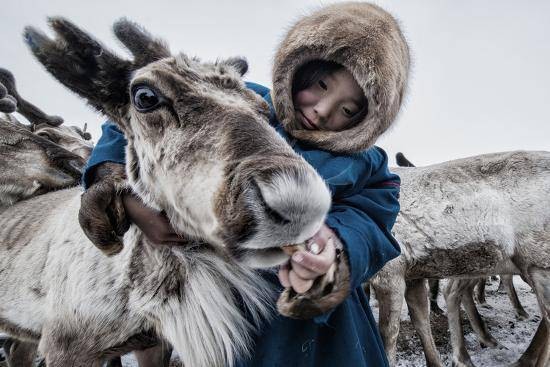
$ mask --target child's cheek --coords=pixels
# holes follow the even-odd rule
[[[304,90],[303,90],[296,93],[295,100],[296,107],[300,109],[313,105],[316,101],[318,99],[315,92],[309,88]]]

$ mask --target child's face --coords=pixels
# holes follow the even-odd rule
[[[365,103],[363,91],[350,72],[343,68],[322,78],[316,83],[305,89],[297,92],[294,96],[295,117],[301,124],[303,128],[310,130],[322,130],[339,131],[348,128],[354,118],[362,109]]]

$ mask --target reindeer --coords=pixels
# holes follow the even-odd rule
[[[86,124],[83,130],[76,126],[69,126],[63,125],[63,119],[58,116],[48,115],[35,105],[22,97],[17,90],[15,78],[11,72],[3,68],[0,68],[0,81],[9,96],[11,96],[16,105],[16,111],[29,121],[30,125],[20,124],[36,134],[49,140],[80,156],[87,162],[93,148],[93,143],[91,140],[91,135],[86,131]],[[10,116],[9,119],[14,123],[20,123],[16,118]]]
[[[500,280],[499,289],[506,292],[513,306],[516,313],[516,317],[521,320],[524,320],[528,318],[528,314],[523,307],[520,302],[515,289],[512,276],[508,275],[500,275]],[[470,282],[469,285],[463,288],[469,290],[469,292],[463,294],[462,297],[469,297],[468,304],[474,304],[474,294],[480,304],[485,304],[485,292],[486,278],[481,278],[476,282]],[[439,314],[444,313],[439,307],[437,303],[437,299],[439,292],[439,279],[429,279],[428,281],[430,292],[430,310]],[[401,153],[396,153],[396,162],[399,167],[415,167],[415,165],[411,162]],[[474,327],[474,330],[479,330],[479,327]],[[492,337],[487,338],[491,339]]]
[[[58,38],[52,40],[34,28],[25,29],[25,37],[33,53],[54,77],[120,126],[127,138],[127,165],[128,185],[148,206],[165,211],[173,227],[188,239],[186,246],[162,247],[151,244],[134,225],[129,228],[121,243],[98,250],[84,235],[77,220],[81,191],[77,188],[50,193],[16,204],[1,214],[0,253],[0,327],[16,337],[37,341],[48,366],[100,366],[104,359],[132,350],[152,346],[160,340],[167,340],[180,355],[186,366],[230,366],[238,355],[246,354],[251,342],[249,333],[272,313],[273,294],[255,267],[268,268],[288,260],[282,245],[303,242],[314,234],[322,224],[330,206],[330,197],[327,187],[312,167],[296,154],[267,122],[268,110],[265,101],[244,86],[240,76],[247,70],[246,61],[235,58],[208,64],[182,54],[172,56],[164,43],[129,21],[122,20],[114,24],[115,35],[134,55],[133,62],[118,57],[69,21],[54,17],[49,21]],[[299,316],[302,306],[307,314],[307,299],[323,301],[325,283],[320,282],[322,287],[298,298],[286,290],[281,299],[285,310]],[[326,275],[337,284],[338,277],[336,273]],[[18,265],[25,262],[26,271],[22,272]]]
[[[54,143],[33,134],[24,126],[14,122],[10,119],[0,118],[0,214],[16,202],[24,200],[48,190],[58,190],[77,185],[80,179],[80,171],[84,164],[84,160]],[[31,343],[15,343],[3,341],[2,346],[5,350],[8,366],[32,366],[36,352],[36,347]],[[19,105],[16,99],[11,97],[4,85],[0,81],[0,112],[13,113]]]
[[[32,133],[25,128],[0,117],[0,173],[0,212],[20,201],[48,192],[74,186],[78,184],[85,161],[80,157],[56,144]]]
[[[402,247],[402,255],[385,266],[371,281],[379,300],[381,331],[390,360],[394,364],[396,339],[399,329],[399,317],[404,295],[408,305],[412,321],[421,339],[429,366],[441,366],[440,358],[433,342],[429,322],[429,305],[425,278],[475,278],[498,274],[520,274],[534,289],[541,310],[542,320],[530,345],[517,364],[545,366],[549,358],[550,256],[548,200],[550,189],[550,152],[524,152],[523,151],[482,155],[421,168],[395,168],[402,180],[401,195],[401,211],[393,230]],[[463,336],[460,323],[451,316],[459,314],[460,299],[447,299],[450,331],[453,345],[459,345]],[[459,366],[473,366],[465,349],[453,351],[453,364]]]
[[[460,309],[460,303],[464,306],[473,328],[483,344],[494,348],[498,343],[488,330],[484,322],[475,305],[474,296],[475,290],[477,290],[477,298],[480,303],[483,303],[484,297],[484,286],[487,278],[481,278],[477,279],[453,279],[449,281],[444,293],[445,299],[450,303],[454,303],[448,308],[454,311]],[[521,305],[514,288],[512,276],[505,274],[500,274],[501,280],[505,287],[519,319],[527,318],[527,314]],[[439,279],[429,279],[430,299],[430,310],[436,310],[436,313],[443,313],[437,304],[437,298],[439,291]],[[396,154],[396,161],[399,167],[416,167],[401,153]],[[449,319],[455,323],[451,329],[459,330],[460,315],[450,315]],[[459,343],[452,347],[461,354],[465,350],[463,336]],[[438,355],[425,356],[427,360],[433,360],[439,358]],[[431,334],[422,336],[424,340],[432,338]],[[467,360],[468,356],[460,356],[457,360]],[[430,347],[424,354],[428,354],[434,350]],[[425,325],[429,323],[429,320],[423,320],[421,324]],[[408,300],[407,303],[409,308],[415,308],[415,305],[410,305]],[[434,345],[433,340],[424,344]]]

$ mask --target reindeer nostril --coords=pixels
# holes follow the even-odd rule
[[[252,180],[252,185],[255,189],[259,197],[259,201],[262,205],[265,213],[268,217],[270,219],[277,224],[282,225],[290,224],[292,221],[286,218],[280,213],[269,205],[265,199],[263,195],[262,191],[259,186],[255,179]]]
[[[291,223],[291,221],[290,220],[285,218],[279,213],[275,210],[269,207],[264,200],[265,206],[265,211],[268,216],[276,223],[281,225],[285,225]]]

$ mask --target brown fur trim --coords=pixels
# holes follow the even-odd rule
[[[81,207],[79,211],[79,222],[84,232],[89,239],[93,243],[108,256],[119,253],[123,249],[122,237],[129,227],[129,222],[126,216],[122,202],[122,194],[129,191],[129,188],[126,181],[125,166],[120,164],[109,162],[105,162],[98,166],[93,174],[93,183],[83,194],[81,198]]]
[[[331,310],[343,302],[346,297],[350,294],[350,270],[347,256],[344,251],[340,251],[336,259],[334,273],[330,271],[322,277],[316,279],[311,289],[302,294],[298,294],[290,288],[285,289],[278,299],[277,306],[278,312],[284,316],[296,319],[309,319],[323,314]]]
[[[273,100],[278,119],[289,133],[296,138],[313,144],[322,149],[343,153],[350,153],[362,151],[372,146],[381,134],[385,132],[394,121],[400,108],[407,84],[410,63],[408,46],[395,19],[388,13],[379,7],[368,3],[350,2],[328,6],[298,21],[290,30],[279,47],[274,60],[273,77]],[[299,123],[295,121],[295,113],[292,98],[292,83],[294,75],[298,68],[308,62],[317,59],[337,62],[346,67],[352,74],[363,90],[368,101],[369,110],[364,119],[352,127],[343,131],[312,131],[301,128]]]

